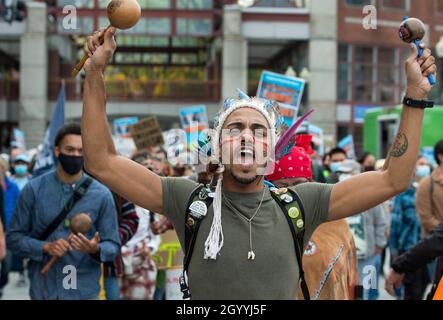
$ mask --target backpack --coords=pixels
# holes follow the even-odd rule
[[[302,254],[304,250],[305,212],[301,199],[295,191],[287,188],[282,188],[278,189],[270,183],[266,182],[270,190],[273,199],[277,202],[289,225],[294,244],[298,264],[300,273],[300,285],[305,300],[310,300],[309,291],[305,280],[302,262]],[[206,210],[199,210],[199,208],[208,208],[212,205],[214,194],[209,187],[201,184],[192,193],[188,201],[185,216],[185,243],[183,265],[183,273],[180,279],[180,287],[183,294],[183,299],[187,299],[191,297],[188,285],[186,280],[187,272],[191,259],[197,235],[200,225],[206,214]]]

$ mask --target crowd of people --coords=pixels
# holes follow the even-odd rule
[[[56,139],[55,155],[58,160],[57,168],[39,177],[32,178],[33,159],[24,154],[16,154],[14,158],[5,156],[0,161],[2,187],[2,225],[0,236],[1,290],[8,284],[8,274],[16,271],[19,275],[17,286],[26,286],[29,281],[31,299],[99,299],[101,293],[107,300],[130,299],[165,299],[165,270],[158,270],[153,256],[160,246],[160,234],[174,227],[165,217],[141,207],[110,191],[83,170],[81,130],[78,124],[68,124],[61,128]],[[309,290],[315,299],[361,299],[376,300],[379,296],[380,276],[385,276],[387,290],[398,299],[419,300],[424,298],[430,286],[440,279],[443,266],[436,263],[442,248],[439,238],[443,224],[443,204],[441,194],[443,186],[443,140],[436,144],[434,151],[436,167],[423,156],[418,156],[412,181],[406,191],[358,215],[320,225],[309,240],[303,253],[303,267]],[[291,152],[282,157],[267,180],[277,188],[286,188],[300,184],[316,182],[333,184],[365,172],[383,170],[385,159],[377,160],[371,153],[365,153],[357,160],[349,159],[346,151],[336,146],[323,156],[318,155],[318,146],[313,143],[310,134],[296,134]],[[211,175],[194,167],[180,163],[173,166],[169,163],[166,151],[161,146],[135,151],[131,159],[160,176],[176,176],[206,184],[210,182]],[[94,224],[85,236],[72,234],[68,221],[81,212],[87,212]],[[58,280],[63,274],[65,265],[75,265],[80,275],[77,290],[66,290]],[[49,232],[44,228],[68,205],[70,210],[55,229],[44,240],[41,235]],[[46,275],[40,271],[51,256],[60,257]],[[375,282],[365,287],[364,279],[368,274],[368,266],[376,270]],[[74,196],[90,178],[92,182],[83,196],[76,200]],[[391,273],[385,275],[383,269],[386,257],[390,257]],[[45,244],[41,246],[35,239],[43,240]],[[394,291],[387,286],[397,284]],[[303,296],[299,291],[298,298]]]
[[[0,227],[1,291],[6,286],[9,272],[19,272],[19,286],[29,284],[29,295],[32,300],[50,299],[109,300],[128,299],[167,300],[165,269],[160,269],[155,256],[161,245],[161,237],[173,229],[184,252],[182,271],[175,288],[184,298],[203,299],[355,299],[375,300],[379,298],[380,280],[384,275],[386,290],[398,299],[423,299],[431,286],[429,297],[434,298],[442,294],[443,284],[439,284],[443,266],[434,260],[442,255],[443,213],[443,139],[434,146],[434,160],[419,155],[421,125],[416,124],[423,116],[423,110],[405,105],[397,136],[385,160],[365,152],[358,160],[349,158],[345,150],[335,147],[323,154],[307,132],[296,132],[297,127],[284,128],[276,102],[249,97],[240,91],[240,98],[227,100],[214,121],[214,132],[196,144],[194,151],[205,153],[212,161],[190,165],[185,158],[173,162],[168,151],[159,146],[134,151],[131,158],[119,154],[114,146],[105,113],[106,98],[103,72],[116,47],[113,27],[90,36],[84,50],[90,57],[85,65],[83,124],[67,124],[59,129],[54,142],[55,167],[37,175],[33,171],[34,159],[16,151],[0,159],[0,209],[2,220]],[[436,71],[435,60],[426,48],[420,61],[414,44],[406,64],[408,101],[425,101],[431,89],[426,77]],[[391,264],[391,270],[385,275],[383,265]],[[104,36],[103,46],[97,39]]]

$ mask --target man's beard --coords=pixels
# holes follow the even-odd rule
[[[240,177],[236,176],[232,171],[230,173],[232,178],[239,183],[244,185],[248,185],[252,183],[257,180],[258,176],[257,175],[253,177],[245,178]]]

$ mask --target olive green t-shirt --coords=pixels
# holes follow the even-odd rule
[[[292,235],[287,221],[280,207],[272,197],[270,191],[266,189],[262,206],[252,222],[252,242],[256,260],[248,260],[249,244],[249,224],[225,204],[227,200],[238,211],[249,218],[254,214],[264,193],[241,193],[223,192],[223,201],[221,218],[224,238],[224,244],[216,260],[204,260],[204,245],[212,224],[213,212],[211,205],[206,216],[201,223],[188,271],[188,284],[193,299],[201,300],[230,299],[280,299],[293,300],[296,296],[299,280],[299,272]],[[198,185],[194,182],[184,178],[162,178],[164,214],[168,217],[175,227],[180,243],[184,248],[185,213],[187,204],[192,192]],[[332,185],[313,183],[306,183],[292,188],[301,197],[305,211],[305,245],[318,225],[327,220],[329,201]]]

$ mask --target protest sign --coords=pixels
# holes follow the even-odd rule
[[[143,119],[135,124],[128,127],[130,133],[138,150],[142,150],[147,148],[164,144],[163,135],[160,126],[156,117],[150,117]]]
[[[179,110],[179,115],[181,124],[186,133],[187,139],[187,143],[191,148],[198,139],[200,133],[204,130],[208,128],[208,120],[205,105],[199,105],[195,106],[185,107]]]
[[[259,84],[257,93],[257,97],[270,100],[274,100],[278,102],[280,106],[280,110],[284,118],[286,124],[289,128],[297,117],[299,108],[305,85],[305,80],[303,79],[267,71],[263,71]]]
[[[118,118],[113,121],[114,127],[114,131],[116,136],[122,138],[130,138],[131,136],[128,127],[135,124],[139,121],[139,117],[126,117],[124,118]]]

